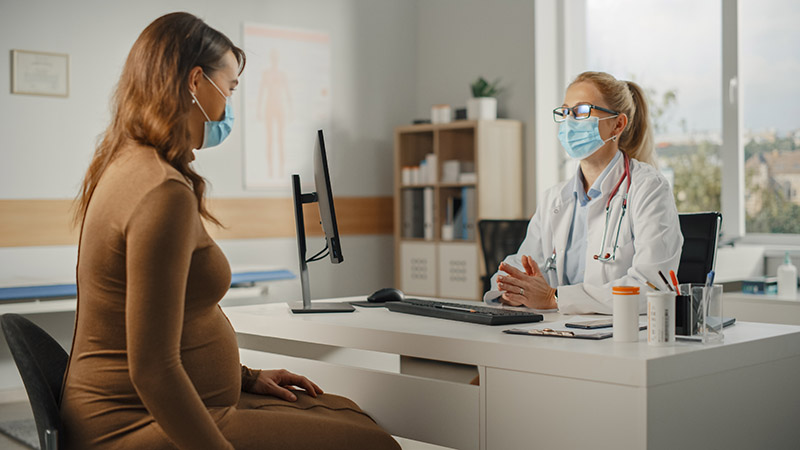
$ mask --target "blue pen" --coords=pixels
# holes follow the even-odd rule
[[[707,275],[706,287],[712,287],[713,285],[715,275],[715,271],[711,270]]]
[[[710,289],[713,287],[713,282],[715,277],[715,273],[712,269],[707,275],[707,279],[705,287],[707,287],[703,291],[703,303],[705,306],[705,312],[704,316],[707,318],[703,320],[707,322],[707,319],[710,307],[709,302],[709,297],[711,293]]]

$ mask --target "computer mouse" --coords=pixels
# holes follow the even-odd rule
[[[403,300],[404,296],[403,292],[397,289],[391,288],[384,288],[375,292],[367,297],[368,302],[373,303],[381,303],[393,301],[399,301]]]

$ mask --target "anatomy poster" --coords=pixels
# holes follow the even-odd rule
[[[299,173],[304,187],[313,184],[312,153],[318,128],[328,131],[331,120],[330,65],[330,39],[328,33],[254,24],[245,24],[243,44],[247,57],[247,63],[243,79],[245,109],[244,146],[244,183],[246,189],[290,189],[292,173]]]

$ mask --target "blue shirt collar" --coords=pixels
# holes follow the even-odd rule
[[[573,190],[575,198],[580,202],[580,206],[585,206],[590,200],[595,199],[602,195],[601,185],[613,166],[614,166],[621,156],[621,151],[618,151],[587,192],[584,191],[583,180],[583,175],[579,164],[578,166],[576,175],[574,178]]]

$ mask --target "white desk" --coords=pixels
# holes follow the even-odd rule
[[[723,344],[678,343],[668,347],[650,347],[646,342],[624,343],[510,335],[500,333],[505,327],[493,327],[394,313],[382,309],[361,309],[351,314],[292,315],[284,303],[224,308],[238,334],[242,348],[282,354],[287,368],[307,375],[328,390],[353,398],[393,434],[460,449],[577,448],[641,449],[714,448],[796,448],[800,439],[800,327],[740,322],[726,330]],[[480,387],[392,372],[325,362],[325,349],[346,348],[477,365],[481,378]],[[545,320],[557,320],[560,316],[552,313]]]

